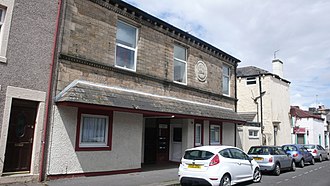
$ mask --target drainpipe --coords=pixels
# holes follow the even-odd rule
[[[55,62],[56,51],[57,45],[57,40],[59,28],[59,21],[61,12],[62,0],[58,0],[58,5],[56,21],[56,25],[55,29],[53,46],[52,53],[52,59],[50,67],[50,73],[49,78],[47,95],[45,109],[46,107],[45,117],[43,127],[43,135],[42,139],[40,167],[38,168],[40,169],[39,174],[39,182],[43,181],[45,176],[44,174],[45,164],[45,159],[46,159],[45,155],[47,135],[47,128],[49,121],[49,113],[51,109],[52,103],[52,95],[51,90],[52,92],[53,73]]]
[[[235,83],[234,81],[235,89],[235,111],[237,114],[237,101],[238,103],[237,96],[237,71],[236,73],[237,69],[237,64],[238,66],[237,62],[234,67]],[[237,123],[235,123],[234,139],[234,144],[236,148],[237,146]]]
[[[260,120],[261,129],[262,145],[267,145],[264,142],[264,133],[263,118],[263,100],[262,91],[261,78],[261,74],[259,71],[259,87],[260,103],[260,118],[261,122]]]

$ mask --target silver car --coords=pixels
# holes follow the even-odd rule
[[[303,146],[313,155],[314,159],[319,161],[320,162],[324,160],[329,160],[329,154],[321,145],[311,144],[307,144]]]
[[[248,155],[254,159],[259,164],[261,172],[262,171],[269,171],[278,176],[281,172],[281,170],[285,169],[295,171],[296,167],[294,161],[291,156],[287,155],[281,148],[282,147],[272,146],[253,146],[248,150]]]

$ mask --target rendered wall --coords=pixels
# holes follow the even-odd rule
[[[50,145],[48,161],[47,175],[70,174],[88,172],[95,172],[110,171],[130,169],[136,169],[141,167],[142,131],[143,117],[139,114],[135,114],[119,112],[113,112],[113,119],[112,144],[112,151],[75,151],[76,130],[77,124],[77,108],[73,107],[61,107],[54,106],[54,124],[52,128],[52,134],[50,140]]]
[[[290,143],[291,139],[291,127],[289,115],[290,107],[290,101],[289,84],[274,77],[270,75],[261,77],[262,87],[262,92],[266,91],[262,98],[263,102],[262,108],[263,110],[263,120],[264,132],[267,145],[274,145],[274,126],[273,122],[280,122],[278,130],[276,139],[277,145],[281,145],[286,143]],[[238,112],[257,112],[259,117],[257,121],[261,121],[261,116],[260,99],[257,100],[258,105],[252,100],[260,96],[259,89],[259,81],[257,76],[256,78],[257,83],[253,85],[246,85],[246,78],[237,78],[237,88],[238,108]],[[249,140],[245,138],[244,140]]]
[[[305,135],[306,139],[306,144],[319,144],[319,136],[321,136],[321,144],[324,148],[325,147],[324,132],[324,125],[323,121],[311,118],[304,118],[300,119],[297,119],[296,124],[296,126],[298,126],[302,128],[306,128],[306,134],[308,130],[308,136],[307,134]]]

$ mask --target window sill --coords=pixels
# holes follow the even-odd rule
[[[7,58],[3,56],[0,56],[0,63],[7,63]]]
[[[74,150],[79,151],[111,151],[111,147],[76,147],[76,149]]]
[[[249,139],[259,139],[259,137],[249,136]]]

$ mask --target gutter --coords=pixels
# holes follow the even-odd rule
[[[50,108],[52,104],[52,98],[51,100],[52,94],[51,92],[52,90],[53,72],[54,68],[56,52],[57,44],[57,40],[59,29],[59,21],[61,13],[61,10],[62,0],[58,0],[58,8],[56,20],[56,24],[55,29],[53,46],[52,53],[52,61],[50,67],[50,73],[49,78],[47,95],[46,102],[46,110],[43,128],[43,134],[41,152],[41,157],[39,171],[39,179],[38,177],[39,182],[44,181],[45,175],[44,176],[45,162],[45,154],[47,135],[48,131],[47,130],[47,126],[49,122],[49,116]]]

